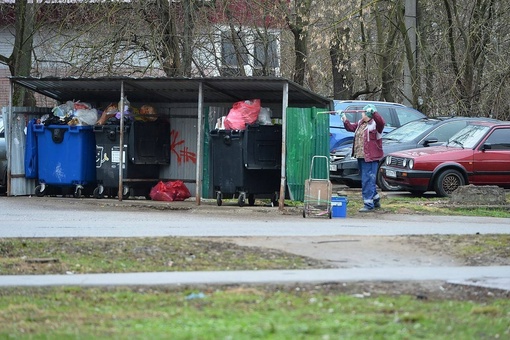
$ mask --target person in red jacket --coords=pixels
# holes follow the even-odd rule
[[[377,111],[374,105],[368,104],[363,108],[362,117],[357,123],[351,123],[342,113],[342,120],[347,131],[355,132],[352,151],[352,156],[358,160],[358,167],[361,174],[362,184],[362,195],[364,206],[359,212],[369,212],[374,210],[380,208],[380,197],[377,191],[376,182],[379,161],[383,156],[382,139],[382,135],[385,124],[383,117]]]

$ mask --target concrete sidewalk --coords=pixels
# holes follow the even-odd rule
[[[375,268],[326,269],[306,270],[271,270],[249,271],[216,271],[194,272],[167,272],[103,274],[36,275],[10,275],[0,276],[0,287],[34,287],[57,286],[145,286],[168,285],[172,286],[187,285],[275,284],[314,283],[339,282],[374,281],[428,281],[437,280],[451,283],[477,286],[510,291],[510,266],[489,266],[487,267],[409,267]]]

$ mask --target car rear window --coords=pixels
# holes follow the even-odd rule
[[[351,122],[356,122],[360,120],[361,119],[364,105],[352,105],[354,106],[349,106],[344,112],[346,115],[347,119]],[[392,122],[391,111],[389,107],[385,107],[377,106],[376,104],[377,111],[383,118],[386,122],[386,126],[392,126],[391,123]]]
[[[405,107],[396,107],[395,110],[397,114],[397,117],[399,121],[399,126],[403,125],[411,121],[412,121],[425,117],[422,113],[413,109]]]

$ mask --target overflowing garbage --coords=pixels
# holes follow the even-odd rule
[[[30,122],[27,133],[26,170],[27,178],[36,178],[39,183],[34,191],[38,197],[53,193],[52,188],[69,189],[72,196],[90,195],[96,198],[141,196],[158,201],[182,201],[192,196],[183,181],[165,181],[159,178],[161,166],[170,164],[171,141],[169,119],[158,119],[158,112],[153,105],[147,103],[135,108],[125,96],[120,102],[112,102],[99,109],[89,103],[76,100],[70,100],[54,107],[52,112]],[[245,198],[253,206],[255,194],[261,194],[277,201],[280,178],[279,163],[281,152],[281,126],[272,119],[271,109],[262,106],[260,98],[234,102],[227,116],[219,118],[215,127],[222,133],[212,133],[215,179],[221,178],[214,183],[219,206],[224,195],[239,196],[239,205],[244,205]],[[233,170],[239,178],[234,189],[227,186],[232,182],[231,173],[223,169]],[[235,141],[224,146],[225,140],[216,141],[218,135]],[[231,164],[234,152],[240,163]],[[121,175],[123,181],[121,193],[119,182]],[[120,148],[120,134],[125,144]],[[258,139],[264,140],[263,146],[259,147]],[[238,147],[231,148],[231,143]]]
[[[125,120],[128,125],[132,121],[138,121],[151,122],[157,120],[158,114],[153,105],[145,104],[138,108],[132,106],[126,96],[122,102],[108,104],[104,110],[95,108],[89,103],[78,101],[69,101],[54,107],[51,114],[42,116],[37,123],[47,125],[58,125],[81,126],[108,125],[112,124],[116,125],[120,124],[121,115]],[[122,104],[123,110],[119,110]]]
[[[108,104],[104,109],[94,107],[89,103],[71,100],[54,107],[51,113],[29,122],[27,134],[27,145],[25,157],[25,172],[28,178],[35,178],[39,182],[34,192],[38,196],[57,194],[70,194],[76,197],[91,195],[96,198],[119,196],[119,177],[122,170],[123,186],[122,197],[141,196],[148,198],[151,190],[159,181],[160,165],[170,163],[170,125],[168,119],[158,119],[158,114],[154,106],[145,104],[138,108],[133,106],[125,96],[121,102]],[[123,119],[124,146],[122,151],[120,147],[121,119]]]
[[[245,130],[247,125],[257,124],[260,125],[273,125],[271,108],[266,107],[262,107],[260,98],[249,100],[239,101],[234,103],[227,116],[220,117],[217,121],[215,129],[224,130]]]

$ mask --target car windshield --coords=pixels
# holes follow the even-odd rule
[[[466,148],[474,148],[479,141],[487,132],[491,127],[483,125],[470,124],[458,132],[450,138],[447,144],[449,146],[456,146]]]
[[[426,131],[432,126],[440,122],[436,120],[419,120],[417,121],[413,121],[406,124],[384,135],[383,139],[399,141],[400,142],[408,142],[413,140],[421,134]]]

